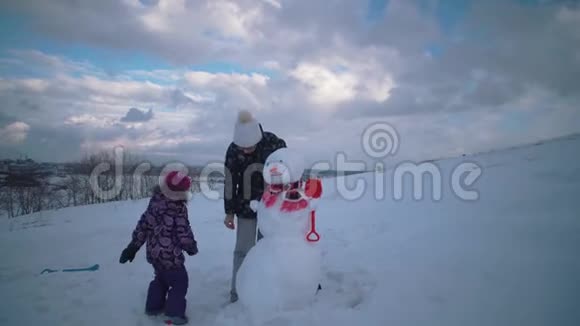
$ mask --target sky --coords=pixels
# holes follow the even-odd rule
[[[198,165],[223,161],[226,148],[232,140],[234,122],[239,110],[250,110],[267,131],[272,131],[306,156],[307,163],[326,162],[335,165],[337,154],[365,164],[446,157],[505,147],[580,132],[580,5],[575,1],[509,0],[386,0],[355,1],[221,0],[196,1],[176,0],[58,0],[52,1],[11,0],[0,2],[0,158],[28,157],[40,161],[62,162],[78,160],[87,153],[111,151],[120,146],[132,154],[155,163],[175,161]],[[370,154],[366,130],[384,122],[391,126],[389,139],[397,143],[396,150],[382,156]]]

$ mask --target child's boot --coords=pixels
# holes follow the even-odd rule
[[[167,321],[165,322],[169,325],[184,325],[188,323],[188,318],[185,316],[181,317],[168,317]]]

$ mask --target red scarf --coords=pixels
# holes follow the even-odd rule
[[[261,200],[264,203],[265,207],[271,207],[276,203],[282,192],[286,191],[280,210],[284,212],[293,212],[302,210],[308,207],[308,202],[305,197],[317,199],[321,197],[322,193],[322,182],[318,179],[308,179],[304,186],[304,192],[299,191],[303,185],[301,181],[286,185],[279,184],[269,185],[264,192]],[[320,240],[320,235],[316,232],[315,219],[315,212],[311,210],[310,215],[311,222],[310,231],[306,236],[306,240],[309,242],[316,242]]]
[[[294,183],[286,185],[275,184],[268,186],[262,197],[265,207],[271,207],[275,204],[282,193],[285,192],[285,196],[284,197],[281,205],[280,210],[284,212],[293,212],[304,209],[308,207],[308,202],[306,198],[302,196],[301,192],[298,191],[302,186],[302,182],[299,181]]]

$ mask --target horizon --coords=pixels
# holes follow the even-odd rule
[[[470,156],[474,156],[493,153],[509,151],[515,149],[521,149],[546,143],[555,142],[580,136],[580,132],[574,132],[570,133],[548,138],[536,139],[525,142],[513,144],[506,146],[486,149],[476,152],[458,154],[454,156],[426,158],[421,160],[415,161],[413,163],[419,164],[427,162],[434,162]],[[157,163],[146,160],[138,160],[135,162],[124,165],[132,166],[147,162],[147,163],[151,163],[153,168],[158,168],[168,164],[177,163],[185,164],[187,167],[199,169],[204,167],[206,165],[188,165],[188,163],[171,161]],[[318,169],[310,168],[307,166],[305,170],[349,172],[361,171],[368,172],[373,172],[373,165],[371,168],[362,170],[337,170],[331,167],[330,169]],[[81,164],[81,160],[75,161],[58,162],[44,161],[38,161],[32,160],[36,163],[45,164],[64,164]],[[0,158],[0,162],[9,160],[13,161],[26,160],[32,158],[21,158],[17,159],[11,158]],[[391,169],[393,166],[387,166],[386,169]],[[402,162],[395,162],[394,165],[400,164]],[[316,163],[310,165],[315,166]]]

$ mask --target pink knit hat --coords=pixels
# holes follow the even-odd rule
[[[165,178],[165,183],[171,191],[180,192],[189,191],[192,182],[190,177],[178,171],[171,171]]]

